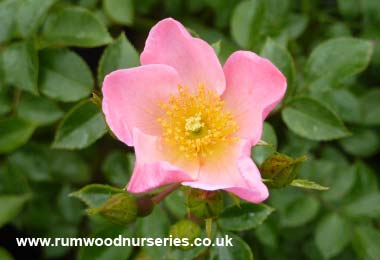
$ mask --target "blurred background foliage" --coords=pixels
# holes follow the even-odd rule
[[[47,259],[195,259],[252,259],[252,255],[259,259],[380,259],[380,195],[379,191],[380,101],[380,0],[188,0],[0,0],[0,259]],[[218,223],[227,230],[235,232],[236,248],[197,248],[186,251],[170,248],[122,248],[16,247],[15,237],[111,237],[120,234],[131,236],[166,237],[171,224],[185,215],[183,190],[173,193],[150,215],[127,227],[116,226],[94,216],[86,216],[83,204],[67,195],[89,183],[101,183],[123,188],[129,179],[134,163],[133,151],[109,135],[99,107],[91,99],[91,92],[100,96],[101,82],[106,74],[116,69],[139,66],[139,56],[150,28],[159,20],[170,16],[178,19],[193,33],[212,44],[222,63],[234,50],[247,49],[265,56],[278,66],[288,79],[288,91],[285,99],[266,121],[262,139],[272,145],[253,148],[253,157],[259,166],[276,151],[295,157],[307,155],[308,159],[301,167],[299,175],[331,188],[327,192],[300,190],[293,187],[271,190],[270,199],[263,205],[247,206],[239,217],[231,204]]]

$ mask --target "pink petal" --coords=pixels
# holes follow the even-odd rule
[[[164,115],[164,111],[158,106],[158,102],[167,102],[170,94],[176,92],[179,81],[178,75],[174,69],[166,65],[148,65],[135,68],[125,69],[115,71],[107,75],[103,83],[103,100],[102,105],[106,120],[113,133],[122,141],[128,145],[134,146],[133,135],[133,128],[138,128],[146,134],[155,135],[161,135],[161,128],[156,119]]]
[[[267,199],[269,195],[268,189],[262,181],[260,173],[257,167],[254,163],[251,158],[246,157],[238,161],[238,165],[239,171],[242,177],[245,181],[246,186],[235,187],[224,189],[245,200],[255,203],[259,203]]]
[[[278,104],[285,94],[287,84],[286,79],[280,71],[268,60],[259,56],[252,52],[246,51],[237,51],[230,56],[224,66],[224,71],[226,78],[227,86],[222,98],[225,102],[225,106],[227,110],[231,111],[240,128],[238,135],[242,138],[251,140],[251,145],[255,145],[260,139],[262,131],[262,125],[264,120],[271,110]]]
[[[269,195],[267,187],[262,182],[260,173],[250,157],[250,142],[247,140],[243,140],[236,144],[227,148],[224,153],[207,159],[201,167],[198,179],[192,182],[182,182],[183,185],[206,190],[211,190],[224,189],[235,194],[241,198],[251,202],[258,203],[266,199]]]
[[[140,58],[142,64],[165,64],[171,66],[177,70],[181,79],[181,83],[190,89],[194,89],[198,88],[200,84],[204,84],[204,88],[212,90],[219,94],[223,93],[225,86],[225,80],[222,68],[216,55],[212,47],[207,43],[201,39],[192,37],[180,23],[173,19],[167,18],[157,23],[151,30],[147,39],[144,50]]]
[[[163,146],[159,137],[145,134],[135,127],[134,134],[134,140],[136,159],[135,168],[131,179],[128,185],[128,191],[134,193],[139,193],[148,191],[166,184],[175,183],[179,183],[185,181],[190,181],[194,180],[198,177],[199,165],[197,161],[191,161],[182,159],[164,146]]]

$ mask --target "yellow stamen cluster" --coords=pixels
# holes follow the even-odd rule
[[[195,94],[191,94],[186,88],[178,85],[178,96],[171,95],[168,103],[158,105],[166,111],[166,116],[158,119],[163,131],[163,139],[165,143],[173,145],[173,147],[178,149],[186,158],[205,157],[214,153],[217,145],[228,142],[235,142],[239,139],[235,134],[238,128],[237,124],[232,118],[231,113],[227,112],[223,109],[224,103],[217,94],[212,91],[206,91],[202,85]]]

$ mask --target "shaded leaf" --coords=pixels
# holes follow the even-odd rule
[[[170,223],[167,215],[163,209],[159,207],[155,207],[153,211],[149,216],[139,219],[137,223],[137,235],[141,237],[163,238],[168,236],[168,232]],[[170,246],[152,247],[146,245],[143,247],[148,256],[158,260],[164,260],[168,259],[169,247]]]
[[[380,254],[380,249],[379,245],[380,237],[380,232],[374,228],[373,227],[365,226],[360,226],[356,228],[355,229],[353,242],[353,246],[360,260],[361,259],[377,259]]]
[[[12,256],[5,248],[1,247],[0,248],[0,259],[5,260],[13,260],[14,258]]]
[[[67,181],[75,183],[81,183],[88,182],[90,178],[90,172],[89,167],[84,159],[77,153],[73,151],[53,150],[49,150],[49,161],[51,173],[55,180],[62,182],[67,182]]]
[[[135,157],[134,159],[134,154],[130,153],[126,153],[122,151],[113,151],[112,153],[108,154],[102,166],[102,170],[106,178],[110,183],[119,187],[124,187],[129,180],[130,176],[131,176],[134,165]]]
[[[375,218],[380,217],[380,193],[370,193],[372,194],[365,195],[351,202],[343,208],[343,212],[347,215],[354,218],[366,218],[364,217]]]
[[[380,147],[380,141],[378,136],[374,130],[368,129],[353,129],[353,135],[347,138],[339,140],[339,143],[346,152],[352,155],[360,157],[367,157],[373,155],[377,153]]]
[[[0,153],[6,153],[11,151],[21,146],[27,142],[32,135],[35,129],[35,125],[19,118],[15,117],[11,117],[6,119],[0,120]]]
[[[350,227],[348,222],[343,218],[339,215],[335,214],[329,214],[322,219],[318,224],[316,229],[315,238],[316,244],[320,251],[322,255],[326,258],[330,258],[339,254],[350,241]]]
[[[26,94],[21,97],[17,112],[19,117],[26,120],[36,124],[37,125],[44,125],[53,123],[59,119],[63,116],[63,112],[55,102],[49,99],[39,96],[34,96]]]
[[[115,245],[109,246],[104,245],[100,247],[98,246],[93,246],[81,247],[79,254],[79,258],[77,259],[84,260],[98,260],[121,259],[128,259],[128,258],[132,252],[133,247],[127,244],[124,246],[122,240],[119,247]],[[116,239],[120,234],[124,238],[129,238],[134,236],[128,227],[112,226],[99,231],[93,234],[92,237],[93,239],[100,238],[106,239],[107,238],[111,238],[112,240]]]
[[[5,224],[13,219],[21,210],[26,201],[30,199],[30,195],[28,194],[24,194],[26,195],[1,195],[0,198],[0,203],[1,207],[0,214],[0,227],[1,227]]]
[[[13,172],[17,172],[21,174],[29,179],[37,182],[50,181],[51,179],[49,160],[50,157],[49,150],[44,147],[32,144],[33,145],[27,145],[21,149],[18,150],[10,155],[8,159],[10,168]]]
[[[380,125],[380,102],[379,104],[380,96],[380,89],[373,89],[364,94],[360,99],[360,115],[361,115],[360,119],[360,123],[367,125]]]
[[[294,227],[301,226],[312,220],[317,214],[319,210],[319,202],[313,198],[308,196],[303,196],[294,200],[286,206],[281,217],[281,222],[284,227]]]

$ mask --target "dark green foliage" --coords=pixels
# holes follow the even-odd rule
[[[378,259],[380,255],[380,193],[379,189],[380,105],[380,0],[301,0],[188,0],[0,0],[0,224],[2,241],[14,240],[14,236],[39,237],[139,237],[198,236],[215,238],[227,235],[233,238],[234,247],[190,247],[183,250],[177,247],[43,247],[36,259],[81,259],[85,260],[170,259],[210,259],[214,260],[287,259]],[[272,61],[287,78],[288,88],[285,98],[266,120],[260,144],[252,148],[252,158],[263,173],[267,185],[272,188],[266,204],[248,204],[224,192],[208,193],[189,188],[177,189],[161,203],[155,203],[154,197],[160,190],[142,195],[127,195],[123,189],[128,182],[133,171],[135,157],[132,149],[112,138],[102,114],[101,105],[101,88],[104,77],[114,70],[139,66],[139,56],[150,28],[159,20],[170,16],[182,22],[192,33],[210,43],[223,63],[232,52],[241,49],[253,51]],[[9,244],[0,247],[0,259],[10,260],[19,253]],[[139,205],[148,202],[150,206],[142,212]]]

